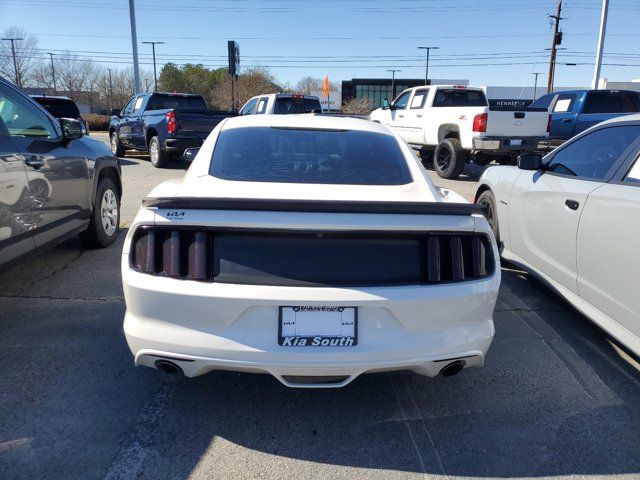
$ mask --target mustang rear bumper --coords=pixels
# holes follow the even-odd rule
[[[411,370],[427,376],[435,376],[453,360],[462,358],[467,366],[481,366],[494,335],[493,312],[500,282],[500,271],[485,279],[443,285],[355,288],[283,287],[208,283],[152,276],[130,270],[126,255],[123,259],[123,281],[127,305],[124,326],[127,341],[135,357],[136,364],[154,367],[157,360],[168,359],[180,367],[187,376],[196,376],[214,370],[228,370],[271,374],[287,386],[344,386],[362,373],[395,370]],[[358,308],[358,344],[350,347],[292,347],[278,345],[279,307],[291,304],[317,306],[350,306]],[[336,381],[307,384],[299,379],[311,377],[341,377]]]

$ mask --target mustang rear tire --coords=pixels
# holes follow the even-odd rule
[[[468,154],[461,146],[460,140],[456,138],[446,138],[437,146],[434,155],[434,168],[439,176],[446,179],[457,179],[462,172],[468,159]]]

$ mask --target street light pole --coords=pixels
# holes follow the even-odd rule
[[[11,42],[11,46],[13,58],[14,67],[15,75],[15,82],[18,87],[22,88],[21,81],[17,65],[16,53],[15,48],[15,42],[17,41],[21,41],[24,39],[20,38],[14,38],[2,38],[3,41],[9,41]]]
[[[594,71],[594,75],[591,87],[593,89],[598,89],[599,80],[601,69],[603,51],[607,19],[608,9],[608,0],[603,0],[599,35],[597,51]]]
[[[397,72],[401,72],[401,70],[399,69],[388,69],[385,71],[392,72],[391,94],[393,100],[394,97],[395,99],[395,73]]]
[[[134,76],[134,93],[136,94],[140,93],[141,89],[139,70],[139,63],[138,52],[137,37],[134,0],[129,0],[130,20],[131,29],[132,51],[133,56]]]
[[[110,91],[109,98],[109,110],[113,109],[113,97],[112,78],[112,69],[108,67],[109,77],[109,93]]]
[[[537,86],[538,76],[542,73],[540,72],[532,72],[532,76],[533,74],[535,77],[534,83],[533,100],[535,103],[537,92]]]
[[[55,71],[53,58],[54,54],[50,52],[47,52],[50,57],[51,63],[51,67],[53,83],[54,95],[56,95],[57,90],[55,74]]]
[[[431,46],[419,46],[418,49],[426,50],[426,59],[425,80],[425,85],[429,84],[428,76],[429,70],[429,62],[430,50],[432,49],[436,50],[440,48],[441,47]]]
[[[155,50],[155,45],[158,44],[164,44],[164,42],[156,41],[146,41],[141,43],[146,44],[151,44],[152,46],[153,61],[154,79],[154,91],[158,92],[157,91],[158,89],[157,82],[156,59]]]

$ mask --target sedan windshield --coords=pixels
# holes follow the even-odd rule
[[[255,127],[224,130],[220,132],[214,151],[209,174],[219,178],[236,181],[370,185],[400,185],[410,183],[412,179],[404,156],[396,139],[391,136],[367,131]]]

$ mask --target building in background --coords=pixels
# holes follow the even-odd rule
[[[368,98],[372,100],[375,108],[381,107],[385,98],[390,102],[400,93],[407,88],[425,85],[424,78],[420,79],[406,79],[396,78],[394,91],[392,92],[392,78],[352,78],[354,79],[342,81],[342,104],[352,99],[357,99]],[[469,80],[437,79],[431,79],[430,84],[434,85],[438,84],[453,85],[469,85]]]

